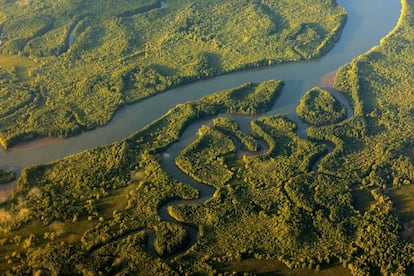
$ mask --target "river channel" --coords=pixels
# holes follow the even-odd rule
[[[298,123],[300,137],[305,137],[306,126],[298,120],[295,109],[304,93],[313,86],[319,85],[322,77],[378,44],[381,38],[385,36],[397,23],[400,13],[401,6],[399,0],[338,0],[336,1],[348,11],[348,20],[339,40],[331,51],[321,58],[315,60],[299,62],[237,72],[213,78],[199,81],[173,89],[124,108],[117,113],[108,125],[91,131],[84,132],[77,136],[65,139],[45,138],[23,144],[7,150],[0,150],[0,168],[15,171],[19,174],[23,168],[31,165],[48,163],[90,148],[107,144],[125,138],[154,120],[176,105],[188,101],[195,100],[212,93],[239,85],[245,82],[259,82],[272,79],[279,79],[285,82],[283,90],[271,110],[264,115],[284,114]],[[172,155],[194,139],[199,123],[189,127],[181,141],[167,151]],[[0,185],[0,201],[2,201],[15,189],[15,185]],[[162,159],[163,167],[174,177],[174,159]],[[244,122],[252,118],[243,118]]]

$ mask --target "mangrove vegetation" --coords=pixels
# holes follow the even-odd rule
[[[318,126],[328,125],[337,123],[341,121],[346,118],[346,108],[336,99],[327,91],[317,87],[315,87],[305,93],[301,100],[299,105],[296,109],[298,116],[304,121],[311,125]]]
[[[162,2],[158,0],[64,1],[15,1],[1,0],[0,5],[0,96],[2,100],[0,112],[0,143],[5,148],[18,142],[42,136],[66,137],[107,124],[119,108],[184,83],[242,69],[313,58],[321,55],[333,46],[345,21],[345,11],[333,1],[312,0],[305,3],[299,0],[269,1],[238,0],[202,1],[183,0]]]
[[[301,119],[309,123],[306,140],[297,134],[298,124],[284,115],[259,116],[271,108],[284,84],[278,80],[245,84],[176,106],[156,120],[124,140],[78,153],[52,163],[25,168],[17,181],[18,190],[0,205],[0,273],[7,275],[159,275],[255,273],[323,273],[327,275],[412,275],[414,262],[413,224],[414,146],[414,0],[402,0],[403,8],[398,25],[379,45],[340,68],[335,78],[335,89],[345,96],[353,108],[353,114],[348,119],[343,103],[321,88],[315,87],[305,94],[297,109]],[[2,145],[40,135],[71,135],[83,129],[105,124],[121,104],[133,102],[187,81],[250,67],[314,57],[319,55],[330,46],[343,22],[345,12],[331,0],[289,1],[169,1],[163,7],[159,1],[119,1],[101,3],[96,1],[1,1],[0,23],[7,39],[0,47],[6,58],[1,58],[1,75],[11,77],[0,84],[7,100],[1,121]],[[160,161],[169,147],[178,142],[186,129],[203,119],[207,122],[198,128],[197,135],[172,162],[194,180],[214,188],[213,195],[201,204],[195,203],[201,192],[188,183],[177,180],[169,174]],[[235,115],[255,115],[248,131],[243,131]],[[176,199],[182,199],[184,203],[167,206],[169,221],[159,213],[160,207]],[[195,242],[189,244],[191,234],[184,225],[197,231]],[[60,16],[49,16],[53,8]],[[17,28],[23,21],[28,28]]]

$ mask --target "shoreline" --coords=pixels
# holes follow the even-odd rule
[[[326,87],[330,88],[334,88],[334,80],[337,73],[339,69],[339,68],[333,71],[329,72],[323,76],[321,77],[319,85],[322,87],[320,88]]]
[[[14,181],[9,183],[1,184],[0,185],[0,203],[2,203],[6,201],[12,193],[16,191],[17,189],[17,180]]]
[[[152,98],[164,93],[168,93],[170,90],[193,84],[198,82],[216,78],[231,74],[257,70],[261,70],[272,67],[303,62],[311,62],[322,58],[331,51],[340,39],[348,18],[345,16],[338,28],[333,31],[314,55],[310,57],[304,57],[300,55],[294,59],[285,59],[287,60],[266,58],[253,63],[246,63],[237,68],[206,76],[194,76],[177,79],[177,83],[170,86],[163,91],[159,91],[149,95],[141,97],[135,101],[128,102],[118,106],[116,111],[112,114],[110,119],[104,124],[90,128],[81,128],[80,132],[75,132],[59,139],[66,139],[74,137],[82,133],[92,131],[98,128],[104,128],[111,123],[112,119],[116,116],[121,108],[135,105],[136,104],[141,103],[147,99]],[[36,138],[23,136],[17,142],[13,142],[15,135],[3,141],[2,148],[5,151],[15,148],[27,143],[29,144],[33,141],[57,137],[49,136],[44,136],[40,133],[36,133]],[[77,24],[88,15],[84,15],[76,20],[74,24],[69,28],[69,32],[65,40],[65,45],[67,49],[63,52],[67,51],[71,45],[70,41]],[[155,7],[159,9],[163,7]]]
[[[120,109],[144,102],[145,100],[156,97],[161,94],[167,93],[170,90],[190,85],[199,81],[203,81],[235,73],[265,69],[267,67],[275,67],[288,64],[307,61],[312,61],[321,57],[316,56],[309,59],[303,59],[291,61],[282,61],[279,63],[274,63],[270,65],[262,65],[249,67],[245,67],[232,71],[224,72],[220,74],[210,76],[201,78],[197,78],[186,80],[179,84],[178,85],[169,87],[166,91],[161,92],[157,92],[148,96],[146,96],[136,101],[130,103],[126,103],[118,108],[109,121],[103,125],[88,129],[83,129],[79,132],[64,137],[42,136],[41,135],[34,138],[24,138],[17,142],[10,143],[10,146],[6,147],[2,144],[1,149],[6,152],[9,151],[20,151],[27,150],[58,143],[63,141],[94,130],[98,128],[104,128],[109,125]],[[336,73],[340,69],[338,68],[322,76],[319,86],[333,88],[333,83]],[[46,142],[46,140],[50,140],[50,142]],[[116,141],[121,141],[125,138]],[[140,129],[135,130],[139,131]]]

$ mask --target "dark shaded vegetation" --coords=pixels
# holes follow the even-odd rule
[[[402,222],[409,222],[414,220],[414,185],[404,185],[397,188],[393,189],[389,191],[389,195],[394,204],[397,208],[395,210],[397,217],[401,219]]]
[[[168,1],[163,8],[159,0],[66,1],[1,1],[0,20],[2,39],[0,46],[0,98],[5,99],[0,106],[0,141],[3,147],[8,147],[18,142],[42,136],[65,137],[106,124],[120,107],[185,83],[237,70],[317,57],[331,48],[343,25],[346,12],[331,1],[312,0],[305,3],[301,1],[258,1],[246,0],[194,1],[190,0]],[[21,65],[22,60],[34,66]]]
[[[217,266],[217,271],[222,273],[225,272],[229,273],[238,272],[238,274],[245,273],[256,275],[278,275],[311,276],[320,276],[339,275],[343,276],[350,275],[350,271],[338,264],[327,265],[326,267],[321,268],[321,270],[314,270],[306,268],[294,269],[290,269],[286,266],[278,261],[272,260],[259,260],[252,258],[239,261],[233,262],[229,264]]]
[[[352,198],[353,204],[355,208],[356,209],[362,212],[368,211],[375,200],[370,190],[366,189],[356,189],[352,191]]]
[[[0,184],[4,184],[9,183],[15,180],[16,178],[16,174],[12,171],[10,171],[0,170]]]

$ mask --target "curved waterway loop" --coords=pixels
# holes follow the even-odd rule
[[[198,229],[186,224],[177,221],[169,214],[168,210],[169,206],[182,205],[189,205],[194,204],[199,205],[203,204],[212,197],[215,191],[214,187],[198,182],[182,172],[175,164],[175,160],[185,147],[192,143],[196,138],[196,134],[201,126],[211,123],[211,119],[207,119],[198,121],[188,126],[181,136],[180,141],[173,144],[161,155],[159,159],[162,167],[171,177],[182,182],[190,185],[199,191],[199,199],[187,200],[180,199],[168,201],[159,207],[158,213],[162,220],[172,223],[176,223],[182,226],[187,232],[189,239],[186,245],[180,250],[173,255],[175,256],[183,252],[196,243],[198,236]],[[265,141],[258,140],[261,147],[258,152],[253,152],[241,150],[239,141],[232,137],[237,149],[238,156],[247,155],[254,155],[256,156],[266,154],[269,148]],[[251,134],[248,126],[253,117],[251,116],[242,116],[223,114],[220,116],[226,116],[238,122],[241,127],[242,132],[248,135]],[[342,94],[332,88],[326,87],[327,90],[339,101],[346,107],[347,113],[345,120],[353,116],[353,110],[349,103]],[[318,172],[318,165],[322,159],[326,156],[326,154],[319,157],[312,165],[312,170],[316,175]],[[297,130],[301,138],[306,139],[306,132],[298,128]],[[154,251],[152,244],[148,244],[147,249],[149,254]],[[328,153],[332,152],[334,145],[327,143]],[[165,260],[169,261],[172,256],[168,256]],[[307,125],[301,122],[302,127]],[[328,127],[333,125],[327,125],[321,127]]]
[[[271,79],[282,79],[285,83],[285,87],[271,110],[264,115],[284,114],[295,121],[298,125],[298,133],[301,137],[305,137],[306,125],[298,119],[295,110],[300,99],[307,90],[314,86],[319,84],[321,77],[370,49],[396,25],[400,11],[399,1],[381,0],[338,0],[339,4],[346,8],[348,12],[348,20],[339,41],[329,53],[320,59],[265,68],[234,73],[186,85],[155,96],[123,109],[119,112],[107,126],[67,139],[42,139],[15,147],[7,151],[0,151],[0,168],[14,170],[19,173],[22,168],[37,164],[47,163],[86,149],[123,139],[160,116],[178,103],[194,100],[217,91],[233,87],[245,82],[259,82]],[[196,131],[203,122],[199,122],[190,126],[184,133],[180,141],[172,145],[163,155],[160,161],[163,168],[173,177],[192,186],[200,191],[200,198],[193,201],[173,200],[160,207],[159,214],[163,220],[176,223],[168,214],[168,206],[179,204],[202,204],[212,196],[214,188],[197,182],[182,173],[174,164],[174,157],[196,137]],[[180,224],[188,231],[190,238],[187,248],[195,243],[198,233],[196,229],[184,224]],[[4,200],[15,188],[14,184],[0,186],[0,200]],[[251,118],[241,117],[247,123]]]

